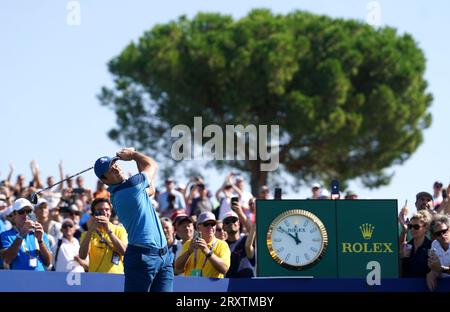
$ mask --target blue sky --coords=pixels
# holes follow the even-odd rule
[[[7,164],[14,163],[15,174],[22,173],[30,177],[29,163],[33,158],[39,165],[44,175],[58,175],[58,163],[62,159],[67,173],[75,173],[92,165],[96,158],[103,155],[112,155],[120,147],[107,138],[106,132],[115,125],[115,117],[112,111],[100,106],[96,97],[102,85],[111,85],[111,77],[106,68],[106,62],[118,54],[130,42],[136,39],[155,24],[168,22],[183,14],[192,17],[199,11],[230,14],[237,18],[244,16],[253,8],[269,8],[277,14],[299,9],[335,17],[351,18],[366,21],[369,11],[366,5],[371,1],[286,1],[237,1],[233,0],[211,1],[192,0],[140,1],[125,2],[100,0],[92,1],[80,0],[81,17],[79,26],[67,25],[67,17],[70,12],[65,8],[69,1],[44,0],[30,1],[15,0],[2,3],[0,9],[0,33],[2,54],[0,58],[0,107],[1,111],[0,128],[3,140],[0,162],[0,179],[4,179],[9,169]],[[364,198],[397,198],[400,204],[406,199],[413,205],[415,193],[421,190],[430,190],[435,179],[449,184],[450,162],[445,160],[450,148],[447,139],[450,110],[448,104],[449,99],[450,45],[447,32],[450,26],[447,16],[450,11],[450,2],[442,0],[430,2],[420,1],[380,1],[381,24],[397,28],[400,33],[406,32],[411,33],[425,53],[427,60],[426,78],[434,100],[432,108],[433,124],[424,134],[424,142],[413,156],[404,165],[390,168],[396,174],[389,186],[369,191],[356,181],[349,185]],[[288,193],[289,198],[303,198],[309,195],[309,187],[305,186],[297,193]],[[84,175],[88,185],[95,187],[95,177],[93,172]],[[222,181],[209,181],[214,191]]]

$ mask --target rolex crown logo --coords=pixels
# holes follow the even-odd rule
[[[373,235],[374,227],[373,225],[366,223],[364,225],[363,223],[360,227],[361,232],[364,239],[367,240],[371,239],[372,235]]]

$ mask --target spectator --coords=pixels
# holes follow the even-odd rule
[[[240,200],[239,202],[244,212],[248,213],[247,212],[249,209],[249,200],[254,197],[253,196],[251,193],[245,190],[245,185],[244,180],[243,178],[238,176],[237,178],[236,176],[235,183],[236,187],[241,191],[241,195]]]
[[[400,248],[400,253],[402,268],[402,277],[410,277],[425,278],[429,270],[427,263],[428,257],[428,251],[431,247],[431,241],[426,237],[431,219],[431,215],[427,211],[423,210],[413,215],[408,225],[408,229],[411,233],[412,239],[408,242],[404,241]]]
[[[227,212],[231,211],[231,197],[235,196],[234,191],[240,199],[242,196],[242,192],[232,183],[231,178],[234,174],[230,173],[225,179],[225,180],[221,187],[217,191],[215,195],[219,203],[218,211],[215,211],[215,215],[217,216],[219,220],[222,220],[224,216]],[[223,195],[220,194],[223,193]]]
[[[253,224],[255,223],[256,211],[256,200],[254,197],[249,200],[249,209],[246,213],[247,218],[251,224]]]
[[[433,201],[433,198],[431,194],[427,192],[420,192],[416,194],[416,200],[415,204],[417,211],[423,210],[427,210],[429,213],[433,214],[435,213]]]
[[[443,200],[440,206],[439,205],[439,209],[435,209],[437,213],[450,215],[450,204],[448,195],[450,192],[450,183],[447,187],[447,189],[442,192],[443,196]]]
[[[76,204],[72,204],[69,206],[65,205],[61,206],[60,209],[60,213],[63,219],[69,218],[73,220],[75,225],[75,232],[74,237],[79,240],[80,240],[81,236],[84,231],[80,225],[81,224],[79,224],[82,213]]]
[[[53,248],[53,255],[54,271],[63,272],[83,272],[88,271],[88,260],[82,260],[79,256],[79,250],[80,246],[78,240],[74,238],[75,229],[75,225],[72,219],[63,219],[61,228],[62,236],[57,242]]]
[[[248,236],[240,233],[240,219],[243,223],[247,222],[246,217],[239,204],[240,203],[233,203],[233,211],[228,212],[223,219],[224,228],[228,235],[227,243],[231,252],[231,256],[230,267],[226,275],[227,278],[246,277],[255,277],[255,258],[254,253],[248,254],[246,250],[246,243]],[[251,225],[245,225],[247,226],[251,228]]]
[[[10,229],[11,228],[11,224],[6,219],[6,213],[8,205],[6,196],[4,194],[0,194],[0,233]]]
[[[56,222],[60,222],[62,221],[62,217],[60,214],[60,208],[58,205],[54,206],[52,206],[51,202],[48,202],[49,208],[49,215],[51,219],[52,220]]]
[[[61,199],[62,198],[63,184],[60,184],[56,186],[42,192],[42,197],[46,199],[49,205],[50,210],[57,206]],[[47,186],[50,187],[50,186],[55,184],[55,180],[53,176],[48,176],[47,179]],[[59,165],[59,171],[63,170],[62,167],[62,162],[60,162]],[[39,176],[38,174],[38,178],[40,179]]]
[[[199,214],[200,214],[204,212],[212,212],[213,208],[213,206],[209,197],[208,196],[208,191],[206,187],[203,183],[199,183],[192,188],[190,196],[188,198],[188,203],[190,203],[190,215],[195,215],[197,218]],[[198,197],[196,197],[192,199],[194,193],[198,193]]]
[[[261,186],[259,190],[258,199],[262,199],[265,200],[269,199],[270,191],[268,187],[269,186],[264,185],[262,186]]]
[[[185,210],[186,207],[183,195],[179,192],[174,189],[174,182],[172,178],[169,178],[165,181],[166,191],[158,196],[158,204],[160,215],[164,217],[169,217],[177,210]]]
[[[61,228],[61,223],[52,220],[49,216],[48,202],[44,198],[40,198],[35,206],[35,212],[37,220],[43,227],[44,231],[48,236],[50,246],[52,250],[58,240],[62,237]]]
[[[84,179],[82,176],[78,176],[76,179],[76,181],[77,187],[73,189],[73,193],[78,195],[79,198],[83,196],[83,195],[87,197],[87,201],[92,201],[92,196],[93,198],[92,191],[92,190],[85,187],[84,184]]]
[[[24,175],[21,174],[17,176],[17,180],[15,185],[14,188],[14,194],[15,198],[19,198],[25,190],[27,188]]]
[[[354,192],[352,190],[348,190],[346,193],[345,198],[347,200],[354,200],[358,199],[358,195]]]
[[[223,221],[221,220],[217,220],[216,226],[216,230],[215,234],[216,238],[220,239],[224,241],[226,241],[228,237],[228,235],[226,231],[224,230],[223,225]]]
[[[94,199],[99,198],[110,198],[110,195],[105,184],[100,180],[97,180],[97,183],[96,190],[93,195]]]
[[[181,253],[174,263],[177,270],[183,270],[184,276],[199,276],[217,278],[223,278],[230,266],[230,251],[227,243],[215,237],[215,231],[216,219],[214,214],[210,212],[205,212],[200,214],[197,221],[197,228],[201,235],[200,238],[190,240],[184,243]]]
[[[128,241],[127,234],[123,226],[114,225],[109,221],[111,216],[111,204],[107,198],[99,198],[94,200],[91,206],[92,212],[91,216],[87,224],[89,230],[82,234],[80,241],[80,247],[79,256],[84,261],[89,255],[89,272],[111,273],[120,274],[124,274],[123,257],[127,248]]]
[[[171,220],[170,219],[166,217],[162,217],[161,219],[161,223],[164,233],[166,237],[168,249],[170,254],[171,254],[173,264],[175,260],[175,254],[177,253],[179,246],[178,241],[175,237],[175,232],[174,227]]]
[[[428,265],[431,270],[427,275],[427,286],[432,292],[437,287],[437,278],[446,278],[450,277],[450,251],[449,247],[450,241],[450,235],[449,231],[450,223],[449,217],[445,215],[435,215],[431,221],[430,228],[432,236],[435,240],[432,242],[430,254],[428,260]]]
[[[441,204],[443,200],[442,192],[443,188],[443,183],[438,181],[436,181],[433,185],[433,197],[432,197],[434,205],[434,209],[439,209],[439,207]]]
[[[32,212],[33,208],[32,204],[27,200],[23,198],[19,198],[14,203],[12,207],[12,218],[14,226],[11,230],[4,232],[0,234],[0,240],[2,248],[1,253],[3,260],[11,269],[18,270],[24,270],[45,271],[45,267],[51,265],[51,259],[50,246],[47,235],[43,230],[42,225],[29,219],[28,215]]]
[[[193,238],[194,230],[194,223],[193,218],[184,213],[179,213],[172,218],[175,230],[176,237],[178,237],[177,242],[177,246],[178,244],[177,250],[175,254],[175,259],[178,257],[181,251],[183,244]]]
[[[311,188],[312,196],[309,198],[307,199],[319,199],[322,195],[321,185],[318,183],[314,183]]]

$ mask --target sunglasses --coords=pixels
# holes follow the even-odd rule
[[[216,228],[216,232],[222,232],[223,230],[223,228]]]
[[[230,224],[234,223],[239,219],[231,218],[229,219],[227,219],[222,222],[227,225]]]
[[[74,226],[71,224],[63,224],[61,228],[64,229],[68,228],[72,228]]]
[[[442,236],[442,235],[447,233],[449,229],[447,228],[448,229],[444,229],[433,233],[433,235],[437,236],[438,237]]]
[[[32,211],[30,210],[21,210],[17,212],[19,215],[24,215],[25,214],[29,215]]]
[[[206,222],[202,224],[204,225],[202,226],[207,227],[214,227],[216,224],[212,222]]]
[[[422,226],[418,224],[408,224],[408,229],[412,229],[419,230]]]

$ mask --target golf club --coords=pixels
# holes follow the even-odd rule
[[[33,204],[37,204],[39,196],[39,194],[54,187],[54,186],[58,185],[79,175],[94,168],[95,167],[91,167],[89,168],[84,170],[58,182],[43,189],[37,192],[33,192],[31,196],[31,201]]]

